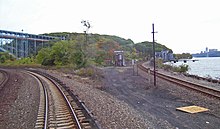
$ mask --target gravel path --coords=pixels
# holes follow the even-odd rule
[[[29,76],[21,72],[21,70],[9,69],[6,70],[10,73],[10,78],[8,83],[0,90],[0,129],[29,129],[34,128],[35,125],[38,108],[39,91],[37,83],[34,79]]]
[[[167,121],[175,128],[205,128],[214,129],[220,127],[220,116],[219,112],[220,106],[220,101],[215,99],[211,99],[207,97],[202,95],[170,83],[160,79],[157,79],[157,87],[152,86],[153,82],[152,83],[153,78],[147,74],[139,70],[139,76],[132,76],[133,72],[132,68],[107,68],[109,69],[104,69],[105,73],[106,80],[105,91],[115,96],[119,99],[124,101],[141,113],[144,118],[146,113],[148,113],[154,116],[159,120],[161,119],[162,124],[157,124],[156,128],[165,128],[163,121]],[[178,107],[185,106],[189,106],[192,105],[196,105],[205,107],[211,110],[208,112],[200,113],[191,115],[191,114],[184,113],[174,110]]]

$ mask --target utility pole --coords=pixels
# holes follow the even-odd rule
[[[154,22],[152,25],[153,32],[152,30],[153,38],[153,55],[154,69],[154,86],[156,86],[156,69],[155,56],[155,43],[154,34],[158,32],[155,32],[154,29]]]

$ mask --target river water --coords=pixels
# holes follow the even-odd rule
[[[202,58],[193,58],[193,60],[199,60],[194,62],[192,61],[187,61],[186,63],[182,62],[172,63],[174,65],[178,65],[185,64],[189,65],[190,70],[188,72],[189,74],[198,75],[202,77],[212,77],[214,79],[220,79],[220,57],[206,57]]]

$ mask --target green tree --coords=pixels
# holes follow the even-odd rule
[[[50,55],[54,61],[55,65],[59,66],[66,65],[69,63],[68,56],[69,58],[68,46],[69,48],[69,43],[66,41],[62,41],[55,43],[53,47],[52,45],[52,48],[51,55]]]
[[[75,66],[77,67],[75,68],[81,68],[86,66],[88,58],[87,60],[87,58],[85,54],[85,49],[83,49],[83,43],[82,43],[77,40],[73,40],[69,42],[68,48],[69,58],[68,56],[69,62]]]
[[[0,52],[0,63],[4,63],[9,60],[12,61],[16,60],[15,59],[13,56],[6,52]]]
[[[97,55],[95,58],[95,63],[100,64],[98,65],[102,65],[104,62],[104,61],[106,54],[104,51],[99,51],[98,50]]]
[[[39,50],[37,55],[36,58],[37,63],[42,64],[46,64],[50,65],[51,63],[51,65],[55,63],[53,62],[48,64],[48,63],[45,62],[52,62],[48,60],[53,60],[54,61],[54,59],[52,59],[50,55],[51,55],[51,53],[52,49],[48,47],[46,48],[42,48],[40,51]]]
[[[0,57],[0,63],[4,63],[6,60],[6,56],[2,54]]]
[[[181,54],[174,54],[174,57],[177,59],[192,59],[192,55],[189,53],[183,53]]]

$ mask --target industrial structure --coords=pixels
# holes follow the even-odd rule
[[[164,62],[174,60],[174,58],[173,53],[172,53],[168,50],[164,50],[160,52],[155,52],[155,56],[156,58],[160,58],[163,59]]]
[[[36,55],[38,50],[44,47],[48,44],[48,41],[55,40],[62,40],[63,38],[49,36],[43,35],[38,35],[25,33],[21,32],[17,32],[2,30],[0,30],[0,52],[7,52],[17,58],[22,58],[27,57],[31,55]]]

